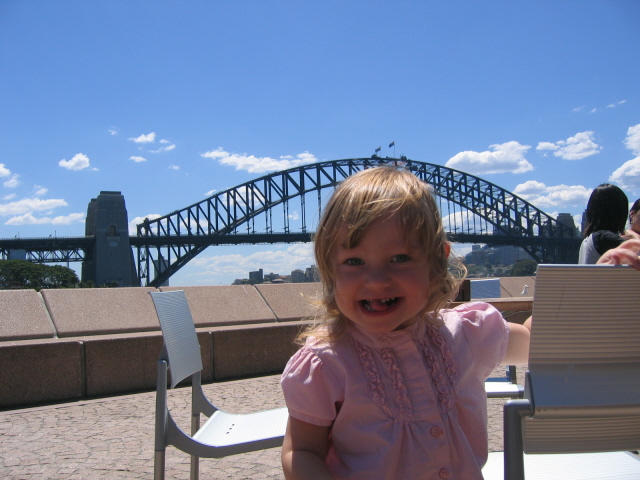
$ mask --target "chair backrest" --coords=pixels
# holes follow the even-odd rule
[[[533,416],[524,420],[524,450],[530,453],[542,453],[620,450],[640,448],[640,272],[627,267],[598,265],[539,265],[536,277],[529,365],[525,396],[531,400],[534,412]]]
[[[163,334],[164,345],[166,350],[171,376],[171,388],[175,387],[179,382],[202,369],[202,364],[200,348],[193,321],[186,298],[182,290],[162,292],[150,292],[158,317]]]

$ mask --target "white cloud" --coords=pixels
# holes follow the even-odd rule
[[[15,193],[12,193],[5,195],[3,198],[4,201],[9,201],[13,199],[17,196]]]
[[[251,173],[262,173],[287,169],[305,164],[317,162],[317,158],[312,154],[306,151],[293,156],[289,155],[281,156],[277,159],[269,157],[257,157],[252,155],[229,153],[219,147],[218,148],[201,154],[202,157],[216,160],[221,164],[235,167],[236,170],[245,170]]]
[[[501,144],[494,144],[489,146],[490,150],[481,152],[471,151],[464,151],[459,153],[452,157],[446,162],[445,166],[470,173],[481,174],[512,173],[516,174],[523,173],[533,170],[533,166],[524,156],[531,147],[527,145],[522,145],[516,141],[511,141]]]
[[[210,190],[204,194],[205,197],[209,197],[213,195],[217,190],[215,189],[211,189],[213,190]]]
[[[119,132],[117,128],[113,127],[112,127],[108,129],[108,131],[109,135],[114,136],[118,135]]]
[[[7,225],[41,225],[45,224],[58,225],[67,225],[84,222],[85,218],[85,215],[81,213],[72,213],[68,215],[52,217],[36,217],[31,213],[26,213],[19,216],[15,216],[9,219],[4,223]]]
[[[168,167],[171,170],[178,171],[180,170],[180,166],[173,164]]]
[[[158,142],[163,145],[157,149],[149,151],[152,153],[159,153],[171,151],[175,149],[176,145],[170,142],[170,141],[166,139],[162,139]]]
[[[145,216],[138,216],[129,221],[128,225],[129,235],[137,235],[137,225],[143,222],[147,217],[150,221],[156,219],[163,215],[157,214],[149,214]]]
[[[0,216],[12,216],[21,215],[35,211],[48,211],[57,208],[67,206],[67,202],[62,199],[50,199],[28,198],[16,201],[2,204],[0,204]]]
[[[90,166],[90,160],[88,156],[82,153],[77,153],[69,160],[63,159],[59,161],[59,166],[68,170],[77,171],[85,169]]]
[[[146,162],[148,160],[144,157],[134,155],[129,157],[133,162],[138,163]]]
[[[624,163],[611,174],[609,181],[616,184],[628,193],[632,193],[634,196],[640,194],[640,156],[636,156],[636,157]]]
[[[147,134],[142,134],[137,137],[133,137],[129,138],[129,140],[135,143],[140,144],[144,144],[151,143],[155,142],[156,133],[155,132],[151,132]]]
[[[640,124],[636,124],[636,125],[629,127],[627,131],[627,135],[624,142],[626,147],[633,152],[633,154],[637,156],[640,155]]]
[[[14,173],[8,179],[3,182],[3,186],[7,188],[15,188],[20,185],[19,176],[19,175]]]
[[[550,142],[539,142],[537,148],[536,146],[536,150],[556,150],[560,147],[554,143]]]
[[[618,101],[607,105],[606,108],[612,109],[610,108],[615,108],[620,105],[624,104],[628,101],[625,99]]]
[[[34,185],[34,195],[37,196],[41,196],[45,195],[48,191],[49,190],[45,187],[38,185]]]
[[[544,141],[539,143],[535,150],[543,151],[552,150],[554,156],[567,160],[579,160],[599,153],[603,149],[594,140],[594,131],[585,131],[579,132],[565,140],[560,140],[556,142],[550,142]]]
[[[557,208],[561,210],[568,210],[572,207],[582,207],[586,204],[592,190],[580,185],[560,185],[548,186],[541,182],[530,180],[516,186],[513,193],[523,198],[541,209],[548,208]]]
[[[11,171],[6,167],[4,163],[0,163],[0,177],[5,177],[10,175],[11,173]]]

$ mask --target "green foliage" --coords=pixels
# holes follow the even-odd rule
[[[72,269],[61,266],[51,266],[43,264],[39,264],[23,260],[5,260],[0,262],[0,289],[7,289],[30,288],[37,290],[44,288],[70,288],[78,286],[79,281],[77,275]]]
[[[537,263],[533,260],[529,259],[524,259],[518,261],[512,265],[511,272],[511,276],[531,276],[535,275],[537,267]]]

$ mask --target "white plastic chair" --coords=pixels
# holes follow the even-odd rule
[[[637,451],[640,445],[640,273],[628,267],[597,265],[539,265],[536,278],[531,341],[524,399],[507,401],[504,408],[504,452],[492,452],[482,472],[486,480],[503,478],[514,480],[530,479],[640,479],[640,463]]]
[[[200,349],[194,325],[184,292],[179,290],[164,292],[150,292],[163,333],[164,346],[158,362],[155,429],[154,479],[164,480],[165,468],[165,450],[169,444],[191,455],[191,466],[190,479],[197,480],[199,473],[199,457],[215,458],[274,447],[282,445],[288,414],[286,407],[247,414],[231,414],[218,409],[206,398],[201,385],[202,363]],[[192,390],[191,435],[184,432],[175,422],[168,408],[167,399],[168,370],[171,375],[171,388],[190,376]],[[200,413],[210,417],[200,428]]]

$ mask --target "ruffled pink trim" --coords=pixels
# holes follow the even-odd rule
[[[404,381],[404,378],[398,365],[398,361],[394,351],[390,348],[384,348],[381,352],[381,356],[384,364],[391,377],[393,387],[395,394],[395,399],[398,405],[406,417],[412,413],[412,406],[409,398],[408,391]]]
[[[360,362],[368,381],[368,385],[373,401],[381,407],[386,414],[391,416],[392,413],[386,403],[384,388],[377,369],[375,363],[371,349],[365,346],[353,338],[352,340],[359,357]]]
[[[406,418],[412,415],[413,409],[406,384],[396,354],[392,348],[386,348],[376,349],[365,345],[351,336],[353,344],[366,377],[369,391],[374,402],[381,407],[387,415],[401,416]],[[439,327],[428,324],[426,328],[426,334],[417,341],[418,345],[431,376],[438,404],[444,414],[454,407],[455,399],[455,392],[454,388],[456,373],[456,368],[450,348]],[[393,412],[386,397],[384,385],[378,365],[375,359],[376,355],[380,358],[386,374],[390,379],[394,394],[394,403],[398,412]]]
[[[427,335],[418,342],[421,348],[425,362],[431,373],[432,381],[437,394],[438,402],[442,411],[446,412],[453,408],[455,401],[454,385],[455,381],[456,371],[455,365],[451,351],[439,328],[430,324],[427,327]]]

